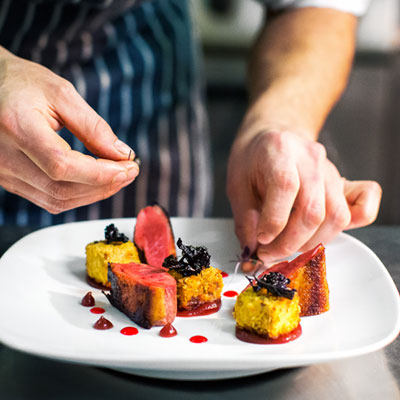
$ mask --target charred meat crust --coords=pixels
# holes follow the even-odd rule
[[[111,304],[129,317],[134,322],[147,329],[153,326],[162,326],[168,323],[172,323],[176,316],[177,309],[176,288],[176,281],[163,269],[144,264],[130,263],[128,264],[109,264],[108,275],[111,286],[111,290],[109,294],[104,293]]]
[[[135,310],[129,308],[124,300],[124,293],[132,289],[119,280],[109,266],[108,274],[108,278],[111,284],[111,292],[107,293],[103,292],[111,304],[130,318],[134,322],[146,329],[150,329],[152,326],[150,322],[151,298],[150,294],[151,289],[142,285],[136,285],[135,289],[138,293],[140,298],[149,299],[149,301],[141,302]]]

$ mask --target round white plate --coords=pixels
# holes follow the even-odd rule
[[[0,295],[0,341],[13,348],[41,356],[67,361],[110,368],[152,377],[175,379],[214,379],[249,375],[280,368],[301,366],[361,355],[380,349],[395,339],[400,331],[400,305],[399,294],[388,272],[373,252],[360,242],[343,233],[326,248],[328,282],[330,289],[330,311],[322,315],[302,318],[303,335],[293,342],[279,345],[258,345],[241,342],[234,336],[235,322],[231,314],[235,299],[222,296],[222,309],[214,315],[192,318],[176,318],[174,325],[179,334],[174,338],[159,337],[159,327],[148,330],[138,327],[139,333],[134,336],[123,336],[119,330],[126,326],[136,326],[126,316],[110,305],[101,291],[88,286],[85,280],[85,244],[104,238],[104,227],[112,222],[131,239],[136,219],[116,219],[74,223],[51,227],[30,234],[12,246],[0,260],[0,273],[2,284]],[[248,282],[241,273],[233,274],[236,256],[241,251],[233,232],[232,220],[172,218],[172,223],[176,240],[180,236],[185,244],[204,245],[210,250],[212,265],[230,273],[224,280],[224,291],[233,290],[240,292]],[[93,292],[97,305],[106,309],[104,316],[114,324],[114,329],[103,331],[94,330],[92,325],[100,317],[79,303],[88,290]],[[204,335],[209,341],[198,344],[188,340],[195,335]]]

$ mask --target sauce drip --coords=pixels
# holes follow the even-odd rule
[[[235,334],[238,339],[245,342],[257,344],[283,344],[291,341],[296,339],[301,335],[302,331],[300,323],[295,329],[287,334],[281,335],[276,338],[270,338],[267,336],[263,336],[247,331],[236,326],[236,330]]]
[[[113,328],[113,324],[108,320],[102,316],[95,322],[96,323],[92,326],[96,329],[99,330],[105,330]]]
[[[178,310],[177,312],[177,316],[181,317],[185,317],[202,316],[209,315],[215,313],[220,309],[221,305],[221,299],[217,299],[217,300],[210,302],[204,303],[197,307],[197,308],[190,310]]]
[[[223,293],[223,295],[227,297],[234,297],[238,295],[238,293],[236,291],[230,290]]]
[[[125,327],[120,330],[120,333],[127,336],[130,336],[138,334],[138,329],[134,327],[128,327],[130,326],[126,327]]]
[[[200,335],[194,335],[196,336],[192,336],[189,340],[194,343],[203,343],[208,341],[209,340],[205,337]]]
[[[227,272],[221,271],[221,274],[223,278],[225,278],[229,276],[229,274]]]
[[[95,304],[95,300],[92,294],[92,292],[88,291],[82,299],[80,304],[86,307],[93,307]]]
[[[171,323],[167,323],[161,330],[160,329],[159,336],[169,338],[169,337],[173,337],[177,335],[177,332],[173,325]]]
[[[94,314],[101,314],[105,312],[105,309],[101,307],[94,307],[89,311],[92,312]]]

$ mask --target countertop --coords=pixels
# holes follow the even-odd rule
[[[400,337],[384,349],[361,357],[306,367],[275,371],[251,377],[207,382],[172,381],[139,377],[119,373],[105,369],[65,363],[37,357],[16,351],[0,344],[0,398],[4,400],[13,399],[89,399],[113,398],[122,399],[128,398],[143,399],[231,399],[229,400],[254,398],[261,399],[364,399],[383,399],[387,400],[400,399]],[[371,226],[348,232],[370,247],[378,256],[386,266],[398,288],[400,287],[400,226]],[[0,254],[21,237],[30,232],[29,228],[0,227]]]

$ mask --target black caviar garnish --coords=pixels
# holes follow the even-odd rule
[[[117,227],[113,224],[111,224],[105,227],[105,238],[107,243],[109,244],[112,242],[121,242],[125,243],[129,240],[127,236],[123,233],[119,232]]]
[[[255,277],[251,278],[247,276],[246,277],[249,281],[254,291],[257,292],[264,288],[268,290],[272,294],[279,297],[284,297],[292,300],[297,290],[286,287],[290,283],[290,279],[286,278],[282,273],[278,272],[271,272],[264,275],[260,278]]]
[[[185,277],[199,274],[204,268],[208,268],[210,265],[210,255],[208,252],[206,247],[202,246],[198,246],[184,245],[180,237],[177,242],[177,246],[181,249],[182,254],[179,260],[176,256],[171,255],[164,260],[163,266],[171,270],[175,270]]]

